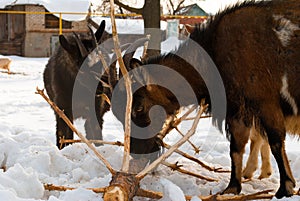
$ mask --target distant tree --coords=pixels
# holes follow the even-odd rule
[[[144,22],[145,34],[151,34],[151,40],[149,44],[148,56],[159,53],[159,51],[155,51],[160,49],[160,44],[162,39],[162,35],[160,29],[160,21],[162,6],[164,6],[168,13],[173,15],[180,9],[184,6],[188,5],[199,0],[144,0],[144,5],[140,8],[128,5],[133,1],[127,0],[114,0],[115,4],[120,7],[119,9],[115,9],[117,13],[129,13],[129,12],[138,14],[142,15]],[[99,11],[105,13],[109,13],[109,0],[103,0],[101,5],[96,9]],[[150,49],[155,49],[153,51]]]
[[[177,14],[175,13],[180,10],[184,5],[183,5],[185,1],[186,0],[173,1],[175,0],[167,0],[167,2],[166,3],[169,14],[173,15]]]
[[[118,0],[114,0],[115,4],[129,11],[134,13],[141,14],[144,20],[145,35],[146,34],[150,34],[151,36],[151,40],[149,44],[148,56],[151,55],[157,54],[161,51],[157,51],[160,49],[161,38],[160,23],[160,18],[161,14],[160,10],[160,0],[145,0],[142,8],[138,8],[132,7],[123,3]]]

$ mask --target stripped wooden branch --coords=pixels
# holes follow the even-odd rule
[[[114,142],[110,142],[101,140],[89,140],[90,143],[99,144],[106,144],[111,145],[124,146],[124,144],[122,142],[118,141]],[[61,138],[60,140],[60,144],[71,143],[83,143],[83,141],[82,140],[78,140],[64,139]]]
[[[202,104],[197,114],[197,117],[193,123],[192,127],[191,128],[185,136],[171,147],[170,148],[170,149],[163,154],[157,159],[148,166],[136,176],[137,178],[141,180],[143,178],[151,171],[155,168],[163,161],[168,157],[177,149],[189,139],[195,132],[201,116],[203,112],[207,109],[208,105],[206,105]]]
[[[265,190],[259,192],[247,195],[218,195],[220,194],[205,196],[198,195],[197,197],[204,201],[237,201],[256,200],[267,199],[271,199],[275,196],[272,194],[268,194],[274,190]],[[140,188],[136,190],[136,196],[145,197],[155,199],[159,199],[163,197],[163,193],[154,191],[146,190]],[[77,189],[75,188],[62,186],[58,186],[51,184],[44,184],[44,188],[45,190],[54,191],[64,191]],[[96,193],[103,193],[107,191],[109,187],[106,187],[102,188],[87,188],[87,190],[90,190]],[[191,200],[193,196],[185,196],[186,200]],[[297,195],[296,191],[294,194]]]
[[[192,146],[196,154],[200,153],[200,147],[196,147],[196,145],[194,145],[190,140],[186,141]],[[176,130],[183,138],[184,134],[177,128],[179,127],[175,127]]]
[[[122,167],[121,171],[128,172],[129,170],[130,147],[131,120],[131,116],[132,96],[132,91],[131,80],[129,76],[127,74],[127,70],[125,66],[124,62],[122,58],[122,54],[121,52],[120,45],[117,33],[115,18],[114,4],[114,0],[110,0],[110,13],[112,28],[112,32],[114,44],[115,53],[117,56],[117,60],[118,60],[121,72],[123,75],[125,83],[127,98],[126,108],[125,119],[125,123],[124,146],[124,153]]]
[[[259,192],[247,195],[222,195],[218,194],[206,196],[202,196],[200,195],[196,197],[199,197],[201,200],[206,201],[241,201],[254,200],[271,199],[275,196],[272,194],[268,194],[274,190],[265,190]],[[155,199],[159,199],[163,197],[163,193],[147,190],[143,190],[145,189],[137,188],[135,196],[150,198]],[[58,186],[51,184],[44,184],[44,188],[45,190],[54,191],[64,191],[77,189],[75,188],[62,186]],[[107,191],[108,191],[109,187],[105,187],[103,188],[87,188],[87,190],[90,190],[96,193],[103,193]],[[191,200],[193,196],[189,196],[187,195],[185,196],[186,200]],[[111,196],[115,196],[118,192],[114,192],[117,193]],[[297,195],[296,191],[293,195]],[[123,187],[119,187],[120,189]]]
[[[272,190],[266,190],[252,194],[246,195],[222,195],[216,194],[218,195],[202,196],[197,196],[203,201],[241,201],[256,200],[267,199],[271,199],[275,196],[273,194],[269,194],[267,193],[274,191]],[[192,197],[186,197],[188,201],[189,200],[193,198]]]
[[[141,61],[143,61],[147,59],[147,51],[148,47],[151,35],[149,34],[145,36],[147,37],[145,38],[148,38],[149,40],[144,43],[143,53],[142,54]]]
[[[273,194],[269,194],[267,193],[274,191],[272,190],[266,190],[252,194],[246,195],[222,195],[216,194],[218,195],[200,196],[195,196],[198,197],[203,201],[237,201],[256,200],[267,199],[271,199],[275,196]],[[163,194],[160,192],[151,191],[142,189],[139,189],[137,192],[137,196],[150,198],[155,199],[159,199],[163,197]],[[193,196],[185,196],[186,200],[191,200]]]
[[[135,176],[135,174],[131,174],[123,172],[118,172],[117,174],[113,175],[112,179],[103,196],[104,201],[132,201],[132,200],[139,188],[139,180]]]
[[[74,190],[77,188],[69,187],[62,186],[58,186],[51,184],[44,184],[44,188],[45,190],[54,191],[61,191]],[[87,188],[87,190],[91,190],[96,193],[101,193],[105,192],[106,188],[106,187],[102,188]]]
[[[132,173],[136,173],[136,174],[142,170],[145,166],[145,165],[148,161],[148,159],[146,157],[145,159],[141,159],[135,160],[137,159],[131,159],[130,162],[130,172]],[[184,174],[187,174],[202,179],[209,181],[217,181],[216,179],[208,178],[186,170],[181,171],[180,166],[177,165],[177,163],[173,164],[168,163],[166,162],[162,162],[162,164],[166,166],[171,168],[172,170],[176,170]],[[112,145],[123,146],[123,143],[119,141],[114,142],[110,142],[99,140],[88,140],[92,143],[99,144],[105,144]],[[60,143],[82,143],[82,141],[80,140],[76,140],[62,139],[61,138]],[[174,168],[176,167],[175,164],[176,164],[178,168]],[[218,170],[220,169],[216,169],[216,171]],[[213,169],[215,168],[210,168]]]
[[[186,117],[198,107],[196,106],[192,106],[185,114],[180,117],[181,118],[176,119],[176,115],[175,114],[170,116],[169,117],[166,121],[166,122],[162,130],[158,133],[157,138],[158,138],[162,141],[165,136],[174,128],[178,126]]]
[[[102,93],[103,94],[98,95],[98,97],[103,97],[101,98],[105,100],[106,103],[107,101],[107,104],[111,105],[111,101],[110,100],[106,94]],[[110,87],[111,89],[111,86]]]
[[[180,168],[184,165],[178,165],[178,162],[177,162],[173,164],[169,163],[165,161],[163,161],[162,164],[170,168],[174,171],[177,171],[181,173],[185,174],[205,180],[211,182],[217,182],[218,180],[213,178],[207,177],[194,173],[190,171],[184,170],[186,169]]]
[[[211,118],[213,116],[209,115],[204,115],[206,116],[201,116],[202,120],[204,118]],[[194,117],[189,117],[191,118],[186,118],[183,120],[189,121],[190,120],[194,120],[196,118]]]
[[[139,188],[136,194],[136,196],[145,197],[155,199],[159,199],[163,197],[163,193],[159,192],[152,191],[148,190],[145,190],[140,188],[140,190]]]
[[[207,165],[198,159],[178,149],[174,151],[176,153],[188,159],[197,163],[204,168],[210,171],[212,171],[220,173],[227,173],[231,171],[227,170],[223,170],[222,168],[217,168],[211,167]],[[169,149],[172,147],[166,143],[163,143],[163,146],[168,149]]]
[[[110,71],[111,71],[111,69],[107,64],[105,59],[101,51],[99,50],[100,51],[100,54],[98,54],[102,64],[103,64],[103,66],[105,70],[105,72],[108,76],[108,83],[110,84],[105,83],[101,78],[101,76],[99,80],[103,86],[104,87],[106,87],[110,89],[111,93],[113,92],[113,85],[112,83],[116,81],[112,81],[116,78],[113,79],[112,77],[113,77]],[[110,99],[108,98],[106,94],[103,93],[99,95],[106,101],[110,106],[111,104]],[[127,46],[125,43],[124,48],[128,47]],[[100,48],[98,45],[98,49],[101,49]]]
[[[104,164],[111,173],[111,174],[115,174],[116,172],[109,163],[96,149],[85,137],[85,136],[80,133],[74,126],[72,123],[60,108],[53,102],[44,94],[44,90],[40,90],[37,86],[36,90],[36,94],[38,94],[42,96],[54,110],[59,116],[59,117],[63,119],[68,126],[70,127],[73,132],[77,134],[77,135],[83,142],[87,144],[87,145],[94,153]]]

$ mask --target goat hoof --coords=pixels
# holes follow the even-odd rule
[[[251,179],[253,176],[253,174],[257,168],[258,167],[251,167],[251,169],[248,165],[243,171],[242,175],[243,177],[243,178],[247,179]]]
[[[286,180],[285,185],[283,185],[281,184],[279,189],[278,190],[275,195],[276,197],[276,198],[280,199],[284,197],[289,197],[293,196],[294,191],[293,190],[294,186],[295,188],[295,183],[294,183],[291,181],[287,181]]]
[[[244,173],[243,176],[244,179],[251,179],[253,176],[253,174],[251,173],[246,174],[248,173]]]
[[[233,186],[229,186],[220,194],[224,195],[222,194],[232,194],[236,195],[240,193],[241,189],[241,187]]]
[[[260,179],[269,178],[270,177],[272,173],[270,172],[269,172],[265,174],[259,174],[261,175],[257,178],[259,179],[262,180]]]

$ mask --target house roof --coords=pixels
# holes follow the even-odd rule
[[[208,14],[199,6],[195,3],[196,4],[193,4],[183,7],[176,12],[175,14],[177,15],[181,15],[198,16],[208,16]]]
[[[48,11],[53,12],[77,12],[84,13],[88,12],[88,11],[90,4],[90,0],[55,0],[57,1],[49,0],[1,0],[0,3],[0,9],[3,9],[8,6],[19,5],[41,5],[45,7]],[[87,15],[77,15],[63,14],[62,17],[64,20],[71,21],[80,21],[85,19]]]

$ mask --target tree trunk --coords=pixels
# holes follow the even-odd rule
[[[151,36],[149,43],[147,54],[147,56],[150,56],[160,54],[160,50],[162,38],[162,32],[160,29],[160,0],[145,0],[144,6],[141,8],[134,8],[129,6],[122,3],[118,0],[114,0],[114,3],[119,6],[131,12],[138,13],[136,14],[141,14],[144,20],[144,26],[145,30],[144,34],[150,34]]]
[[[151,37],[148,48],[147,55],[150,56],[161,53],[160,52],[160,50],[162,38],[162,33],[160,29],[160,0],[145,0],[145,3],[142,10],[142,14],[144,21],[145,34],[149,34],[152,36]]]

